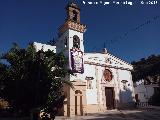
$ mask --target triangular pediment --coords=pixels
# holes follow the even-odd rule
[[[123,60],[109,53],[104,54],[100,53],[85,53],[84,58],[84,60],[86,64],[97,65],[103,66],[106,67],[104,66],[113,67],[119,68],[132,70],[133,69],[132,65],[127,62],[126,62]]]

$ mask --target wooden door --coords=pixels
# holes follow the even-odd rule
[[[106,101],[106,105],[107,109],[109,109],[110,110],[115,108],[114,103],[114,88],[112,87],[106,87],[105,90]]]

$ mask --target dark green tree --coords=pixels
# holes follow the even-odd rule
[[[134,66],[134,71],[132,73],[133,77],[133,81],[137,81],[143,79],[144,79],[146,84],[154,83],[158,83],[159,85],[160,81],[160,55],[153,55],[149,56],[149,57],[145,59],[146,58],[142,58],[140,61],[134,62],[136,61],[132,62],[133,68]]]
[[[5,86],[4,87],[4,83],[6,78],[7,72],[7,66],[5,65],[0,62],[0,98],[3,98],[3,92],[2,92]]]
[[[57,109],[63,105],[64,96],[63,95],[63,85],[66,84],[72,87],[72,83],[67,80],[63,78],[70,74],[70,70],[67,69],[66,66],[68,62],[63,53],[57,53],[57,54],[50,50],[46,51],[41,50],[37,52],[35,48],[31,44],[25,49],[20,48],[17,44],[14,44],[13,48],[12,48],[6,53],[2,55],[1,59],[3,59],[7,61],[7,63],[1,63],[0,66],[0,72],[4,72],[6,76],[0,75],[0,81],[2,81],[4,87],[1,93],[3,94],[2,96],[7,100],[14,109],[16,111],[22,113],[29,113],[32,109],[37,108],[45,110],[45,112],[52,113],[54,112],[54,115],[51,115],[54,117],[57,110]],[[53,110],[53,108],[57,108]]]

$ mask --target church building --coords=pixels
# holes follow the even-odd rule
[[[48,49],[52,50],[56,53],[63,51],[69,62],[69,68],[73,71],[73,75],[68,76],[68,79],[74,84],[74,89],[67,86],[64,87],[64,91],[66,96],[62,112],[64,116],[87,115],[85,114],[92,113],[103,112],[107,110],[122,108],[130,107],[134,105],[134,91],[131,72],[133,68],[132,65],[115,56],[110,53],[104,48],[101,53],[84,53],[84,34],[86,31],[86,25],[81,23],[80,18],[80,9],[76,2],[70,2],[66,8],[67,13],[67,17],[63,25],[59,27],[58,32],[58,39],[55,46],[48,45],[35,42],[34,43],[37,50],[41,50],[43,47],[43,50],[48,50]]]

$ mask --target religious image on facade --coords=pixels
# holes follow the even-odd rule
[[[69,62],[68,67],[73,71],[73,75],[66,77],[73,83],[75,90],[67,86],[64,86],[64,91],[66,96],[63,108],[61,108],[61,114],[65,116],[86,115],[84,114],[102,112],[108,110],[122,108],[132,107],[134,104],[135,98],[131,72],[133,69],[132,65],[119,58],[115,56],[110,53],[105,49],[101,52],[93,53],[86,53],[84,50],[84,41],[87,41],[87,39],[84,40],[84,36],[86,31],[86,25],[80,22],[80,8],[75,2],[71,2],[67,5],[66,10],[67,12],[66,19],[63,24],[59,27],[58,32],[58,37],[57,41],[54,46],[34,42],[34,45],[37,51],[42,49],[47,51],[48,49],[52,50],[56,53],[63,51]]]
[[[83,52],[82,51],[78,51],[74,49],[69,51],[71,52],[71,63],[72,69],[71,70],[75,73],[83,73],[84,72],[83,65]]]

